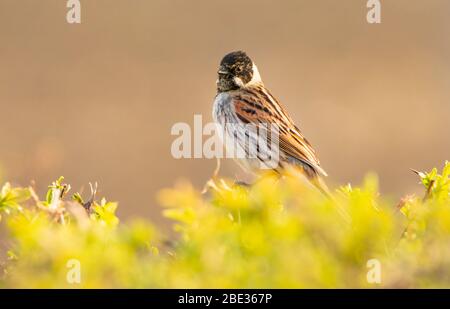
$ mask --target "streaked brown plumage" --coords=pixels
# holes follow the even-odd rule
[[[279,131],[279,164],[274,170],[280,171],[289,166],[299,167],[305,176],[322,191],[326,193],[327,189],[320,177],[328,175],[321,167],[315,151],[283,107],[264,85],[260,77],[257,67],[249,57],[242,51],[227,54],[221,62],[218,73],[219,77],[217,83],[218,93],[214,102],[213,117],[217,123],[224,127],[231,123],[236,125],[238,133],[247,124],[277,124]],[[253,160],[244,159],[243,167],[253,172],[258,167]],[[238,139],[238,142],[246,152],[248,147],[243,146],[244,138]],[[233,138],[245,135],[233,132]],[[225,128],[226,134],[232,135]]]

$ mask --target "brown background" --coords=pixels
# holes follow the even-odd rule
[[[409,171],[410,167],[423,170],[442,165],[450,152],[448,121],[450,114],[450,0],[411,1],[407,0],[382,1],[382,25],[368,25],[366,18],[366,0],[255,1],[108,0],[82,1],[82,25],[70,25],[65,22],[66,0],[0,0],[0,164],[4,179],[25,185],[34,179],[41,193],[52,180],[63,174],[76,191],[85,187],[89,181],[99,181],[102,196],[122,202],[118,213],[123,217],[145,215],[159,221],[159,210],[154,198],[159,188],[172,185],[179,177],[189,178],[199,188],[214,169],[215,160],[174,160],[170,154],[171,137],[170,128],[177,121],[193,123],[193,115],[202,113],[206,121],[211,121],[211,107],[214,96],[217,64],[225,53],[238,49],[246,50],[258,64],[265,83],[284,104],[315,147],[332,183],[359,183],[366,171],[376,171],[380,177],[382,191],[397,198],[402,194],[419,190],[416,177]],[[223,169],[223,175],[241,175],[231,161]]]

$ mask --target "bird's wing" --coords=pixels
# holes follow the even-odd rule
[[[247,88],[245,91],[240,90],[233,93],[232,100],[235,114],[242,122],[258,124],[259,123],[274,124],[278,125],[279,133],[279,144],[280,156],[285,156],[290,163],[312,168],[314,172],[320,175],[327,176],[326,172],[320,167],[320,163],[313,148],[278,101],[272,96],[264,86]]]

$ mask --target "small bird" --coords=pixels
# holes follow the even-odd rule
[[[329,196],[329,190],[321,178],[328,175],[321,166],[314,149],[279,102],[264,85],[256,65],[244,51],[235,51],[224,56],[218,69],[217,92],[213,107],[213,118],[223,133],[218,135],[224,140],[225,148],[236,147],[235,150],[243,152],[244,156],[238,158],[238,162],[244,170],[254,173],[261,169],[271,169],[277,172],[281,172],[289,167],[294,167],[325,195]],[[277,126],[278,143],[277,148],[260,146],[261,138],[271,137],[270,133],[261,134],[262,130],[269,130],[268,124]],[[278,158],[276,166],[267,164],[267,159],[275,156],[275,150]],[[247,128],[251,125],[257,126],[259,135]]]

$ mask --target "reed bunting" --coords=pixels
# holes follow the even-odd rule
[[[237,160],[244,169],[251,172],[269,168],[277,172],[293,167],[301,172],[310,182],[328,196],[328,190],[321,177],[327,175],[321,166],[314,150],[311,145],[279,102],[265,86],[261,79],[257,66],[243,51],[236,51],[228,54],[223,58],[218,69],[217,92],[213,108],[213,118],[221,129],[221,136],[227,149],[231,147],[245,155]],[[274,140],[273,135],[268,132],[273,127],[277,127],[276,146],[265,147],[261,146],[261,139],[268,138],[272,143]],[[268,158],[278,157],[275,165],[269,165]],[[248,126],[256,126],[259,130],[250,130]]]

